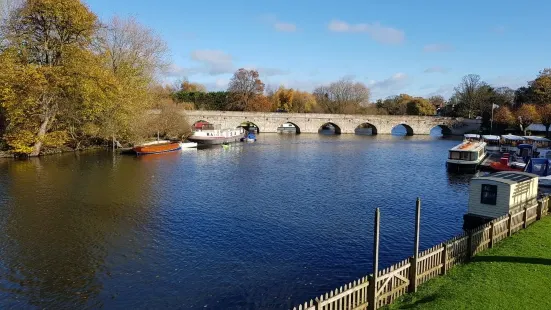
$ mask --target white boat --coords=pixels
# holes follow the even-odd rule
[[[464,134],[464,141],[479,141],[481,137],[480,135],[476,134]]]
[[[297,130],[296,126],[290,123],[284,123],[279,127],[277,128],[277,132],[280,133],[296,133],[297,131]]]
[[[509,134],[507,135],[502,135],[501,137],[503,141],[503,143],[501,143],[500,152],[504,153],[508,152],[511,153],[515,153],[518,151],[518,147],[516,147],[520,144],[523,144],[527,139],[523,137]]]
[[[188,139],[189,141],[204,145],[212,145],[226,143],[239,142],[244,135],[245,131],[242,127],[221,129],[219,126],[215,126],[211,124],[202,124],[199,129],[196,127],[192,134]]]
[[[497,153],[499,153],[501,149],[501,141],[500,136],[494,135],[484,135],[483,134],[482,139],[486,144],[486,152]]]
[[[460,144],[454,147],[449,150],[449,155],[446,164],[448,170],[457,172],[462,171],[476,171],[477,168],[487,155],[485,151],[486,143],[482,141],[465,141]]]
[[[189,148],[196,148],[198,145],[198,143],[194,142],[180,142],[180,146],[182,149]]]

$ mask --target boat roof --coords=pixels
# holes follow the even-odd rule
[[[531,144],[519,144],[516,146],[520,149],[527,148],[531,148],[535,147]]]
[[[467,138],[475,138],[479,139],[480,137],[480,135],[478,134],[464,134],[464,137]]]
[[[500,140],[500,136],[494,135],[483,135],[482,138],[488,140]]]
[[[500,136],[504,139],[511,140],[525,140],[525,138],[523,137],[509,134],[508,135],[504,135]]]
[[[491,174],[487,176],[480,177],[476,177],[472,179],[473,181],[478,180],[480,181],[489,180],[501,183],[510,184],[515,184],[527,181],[539,177],[536,175],[531,173],[516,171],[502,171],[504,172],[499,172]]]
[[[535,136],[524,136],[524,138],[534,141],[549,142],[551,142],[551,140],[548,139],[543,137]]]
[[[465,142],[458,145],[449,150],[452,151],[474,151],[478,148],[486,146],[484,142]]]

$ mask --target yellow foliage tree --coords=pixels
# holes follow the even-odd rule
[[[96,16],[78,0],[28,0],[10,16],[3,31],[4,37],[3,43],[4,47],[0,53],[0,62],[3,69],[0,75],[0,102],[5,110],[8,125],[5,139],[14,152],[35,156],[39,155],[43,145],[58,145],[67,141],[67,131],[59,129],[65,111],[73,110],[75,105],[83,106],[92,111],[96,110],[94,106],[111,86],[112,81],[101,65],[101,60],[91,50],[91,44],[98,25]]]

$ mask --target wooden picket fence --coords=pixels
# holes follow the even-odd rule
[[[292,310],[359,310],[376,309],[392,303],[398,298],[407,293],[416,291],[418,286],[435,277],[446,274],[449,269],[458,264],[469,261],[474,255],[494,246],[494,245],[545,216],[549,214],[549,196],[539,200],[537,205],[516,210],[477,228],[470,230],[443,243],[421,252],[418,251],[418,241],[420,204],[418,200],[417,212],[418,216],[417,221],[416,255],[377,272],[376,277],[371,274],[347,284],[296,307]],[[378,211],[377,209],[376,222],[376,261],[378,261]]]

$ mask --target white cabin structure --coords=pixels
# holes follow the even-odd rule
[[[468,211],[467,215],[473,217],[477,217],[487,221],[516,211],[521,208],[537,205],[538,185],[538,176],[534,174],[524,172],[508,171],[504,171],[472,179],[470,185]]]

